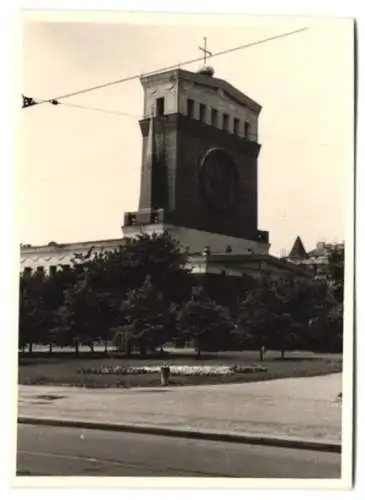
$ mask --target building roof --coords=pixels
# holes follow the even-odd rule
[[[275,268],[285,270],[299,276],[308,277],[312,277],[313,273],[304,268],[302,268],[296,265],[273,256],[265,254],[223,254],[213,253],[207,256],[204,256],[200,254],[196,254],[190,255],[190,261],[196,263],[206,262],[207,264],[212,263],[228,265],[250,264],[255,263],[259,264],[261,266],[265,263]]]
[[[292,260],[299,259],[306,259],[308,256],[300,236],[297,236],[297,237],[290,252],[288,256],[289,259],[294,259]]]
[[[260,104],[251,99],[239,90],[225,80],[197,72],[193,72],[180,69],[175,69],[159,73],[148,74],[140,79],[143,86],[150,84],[148,83],[158,82],[166,80],[184,80],[199,84],[208,87],[223,90],[233,99],[241,105],[246,106],[259,114],[262,108]]]
[[[53,251],[56,253],[63,251],[81,250],[88,249],[91,247],[106,247],[111,246],[111,247],[123,245],[125,238],[117,238],[115,239],[95,240],[75,242],[63,243],[51,242],[47,244],[40,245],[22,244],[20,246],[21,254],[23,254],[48,253]]]
[[[314,249],[308,252],[308,255],[312,257],[327,257],[330,252],[336,249],[344,249],[344,242],[336,243],[329,243],[319,242]]]

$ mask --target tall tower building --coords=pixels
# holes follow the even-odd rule
[[[151,233],[166,230],[193,253],[202,251],[208,246],[212,252],[224,252],[227,247],[235,254],[267,254],[269,249],[268,232],[258,230],[258,159],[260,148],[258,137],[258,125],[261,106],[224,80],[215,77],[212,69],[206,67],[196,73],[179,69],[155,74],[141,78],[144,94],[144,115],[140,123],[143,140],[142,169],[139,205],[138,211],[125,213],[123,230],[124,236],[131,236],[143,231]]]
[[[189,254],[187,268],[193,273],[216,283],[218,288],[229,276],[236,280],[247,274],[257,279],[267,275],[303,278],[313,277],[310,272],[288,261],[269,255],[269,233],[258,229],[258,160],[260,149],[258,126],[261,106],[224,80],[215,77],[213,69],[206,66],[196,73],[179,69],[149,75],[141,78],[144,94],[144,115],[140,122],[142,137],[142,165],[140,193],[138,210],[124,214],[123,237],[134,237],[143,232],[148,234],[169,232]],[[71,266],[76,254],[89,256],[100,251],[113,251],[125,243],[124,238],[115,240],[93,241],[58,244],[54,242],[40,246],[25,245],[21,249],[21,272],[43,269],[51,273],[61,266]]]

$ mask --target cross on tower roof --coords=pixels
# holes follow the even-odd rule
[[[204,54],[204,66],[206,65],[207,55],[210,56],[214,55],[212,53],[212,52],[207,49],[207,38],[205,37],[203,38],[204,42],[204,47],[198,47]]]

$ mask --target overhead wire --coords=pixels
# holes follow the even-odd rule
[[[94,111],[104,113],[112,114],[121,116],[125,116],[135,118],[141,118],[141,115],[133,114],[116,110],[107,109],[88,106],[78,104],[74,103],[70,103],[60,102],[59,104],[64,106],[77,108],[81,109]]]
[[[259,45],[282,38],[286,37],[305,31],[309,29],[309,27],[302,28],[272,36],[256,41],[248,43],[218,52],[196,58],[172,65],[166,66],[150,72],[137,74],[127,77],[86,88],[48,99],[38,99],[31,97],[23,96],[23,108],[36,106],[44,103],[48,103],[56,105],[61,103],[58,101],[65,99],[97,90],[138,79],[142,77],[146,77],[166,71],[175,69],[208,59],[221,56],[251,47]]]

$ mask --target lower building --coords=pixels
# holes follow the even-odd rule
[[[255,278],[259,278],[265,275],[270,275],[275,278],[287,278],[291,277],[304,278],[312,276],[310,272],[290,262],[284,262],[283,260],[264,253],[252,253],[248,251],[234,254],[228,244],[226,249],[214,252],[207,246],[203,248],[201,252],[190,252],[187,265],[193,274],[212,274],[226,276],[236,276],[249,275]],[[63,268],[70,266],[80,257],[90,257],[98,253],[116,250],[124,244],[124,238],[118,239],[100,240],[61,244],[54,242],[41,246],[21,245],[20,266],[20,273],[43,271],[47,274],[52,274]]]

